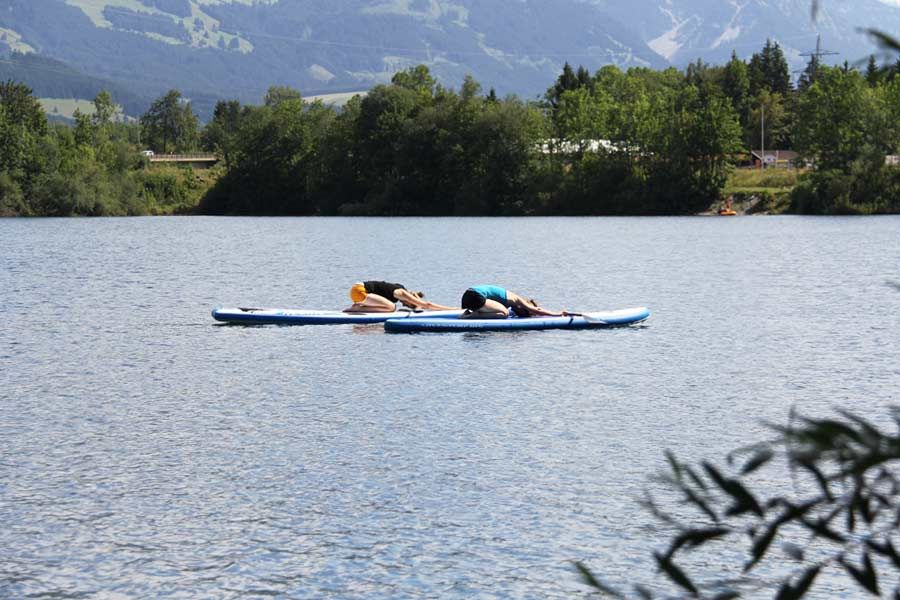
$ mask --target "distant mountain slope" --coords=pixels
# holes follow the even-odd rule
[[[309,94],[365,89],[388,80],[396,70],[420,63],[427,64],[443,83],[456,86],[469,73],[487,86],[496,87],[499,93],[539,94],[550,85],[567,59],[594,68],[608,63],[662,67],[667,63],[626,27],[597,8],[576,0],[465,0],[447,1],[425,0],[269,0],[265,3],[211,0],[6,0],[10,9],[0,12],[0,27],[13,31],[36,51],[77,66],[89,74],[125,82],[140,93],[157,93],[176,86],[188,94],[211,94],[257,101],[270,84],[292,85]]]
[[[800,55],[815,49],[817,36],[822,35],[823,48],[838,52],[831,62],[860,61],[878,49],[858,30],[875,26],[889,32],[900,33],[900,5],[882,0],[827,0],[820,2],[820,10],[816,22],[811,19],[811,0],[630,0],[627,4],[617,0],[591,0],[594,5],[629,24],[654,51],[677,65],[682,66],[698,58],[714,63],[723,63],[734,49],[744,59],[759,50],[765,39],[770,38],[780,43],[794,67],[799,68],[808,60]]]
[[[147,110],[152,100],[150,97],[143,97],[134,93],[127,85],[96,77],[88,76],[60,61],[33,54],[14,53],[7,57],[0,59],[0,81],[13,80],[22,82],[31,87],[36,97],[51,98],[93,99],[103,89],[109,91],[116,103],[121,105],[128,116],[138,116]]]
[[[443,84],[457,86],[467,73],[501,94],[513,92],[530,98],[540,94],[552,83],[566,61],[594,70],[605,64],[652,66],[683,65],[697,58],[722,63],[735,49],[744,59],[760,49],[768,36],[782,44],[796,69],[804,64],[800,52],[813,49],[819,31],[826,48],[842,52],[836,59],[856,61],[874,49],[855,28],[874,25],[900,33],[900,8],[879,0],[825,0],[818,25],[811,22],[809,0],[457,0],[2,0],[0,14],[0,48],[39,53],[71,65],[89,76],[119,83],[137,96],[154,98],[174,87],[193,100],[202,114],[208,115],[216,98],[236,98],[248,102],[258,102],[269,85],[291,85],[307,95],[363,90],[388,79],[399,69],[424,62]]]

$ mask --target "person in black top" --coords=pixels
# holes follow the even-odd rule
[[[419,291],[414,292],[408,290],[401,284],[381,281],[356,282],[351,288],[349,294],[353,304],[343,312],[392,312],[396,310],[396,302],[400,302],[404,306],[408,308],[426,310],[454,310],[453,307],[445,306],[424,300],[424,294]]]

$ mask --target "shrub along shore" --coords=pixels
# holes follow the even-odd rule
[[[791,212],[813,214],[900,213],[900,167],[887,165],[886,156],[900,154],[900,65],[885,67],[871,61],[867,70],[810,64],[795,88],[778,44],[769,43],[747,63],[734,56],[724,67],[696,62],[684,70],[604,67],[594,74],[567,66],[540,100],[500,97],[468,77],[457,91],[438,85],[424,65],[406,70],[340,108],[305,102],[296,89],[271,87],[260,106],[222,100],[210,122],[201,128],[189,103],[175,89],[156,101],[138,123],[113,122],[117,105],[107,92],[97,95],[92,115],[76,112],[74,125],[50,124],[29,88],[11,81],[0,85],[0,216],[27,216],[182,214],[286,215],[666,215],[695,214],[714,209],[729,195],[747,212]],[[795,150],[806,169],[734,170],[762,141],[767,149]],[[216,152],[221,162],[211,171],[152,166],[142,152],[149,148],[157,153]]]

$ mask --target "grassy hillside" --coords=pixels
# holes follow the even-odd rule
[[[731,175],[725,189],[725,194],[738,193],[769,192],[775,194],[789,191],[797,184],[799,176],[805,171],[797,169],[768,169],[764,170],[754,169],[735,169]]]
[[[790,205],[789,195],[798,182],[800,177],[806,171],[798,169],[735,169],[731,174],[722,193],[724,197],[733,196],[735,210],[748,214],[761,213],[781,213],[787,211]]]
[[[75,110],[79,110],[82,114],[93,115],[94,111],[94,106],[92,101],[79,99],[65,98],[39,98],[39,101],[49,117],[54,118],[73,119]],[[135,117],[129,117],[124,114],[120,106],[114,117],[115,121],[133,121]]]

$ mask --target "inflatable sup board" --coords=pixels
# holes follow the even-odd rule
[[[219,321],[231,323],[254,324],[326,325],[382,323],[390,319],[407,319],[428,320],[436,318],[456,318],[462,314],[464,310],[414,312],[410,310],[376,313],[347,313],[339,311],[306,310],[300,309],[235,308],[220,308],[212,310],[212,317]]]
[[[505,331],[559,329],[580,329],[603,328],[622,326],[638,323],[650,317],[650,311],[646,308],[640,307],[611,311],[584,313],[580,316],[515,318],[499,319],[461,319],[457,317],[440,319],[422,319],[417,317],[401,319],[393,319],[385,321],[385,330],[389,332],[433,332],[478,331]]]

